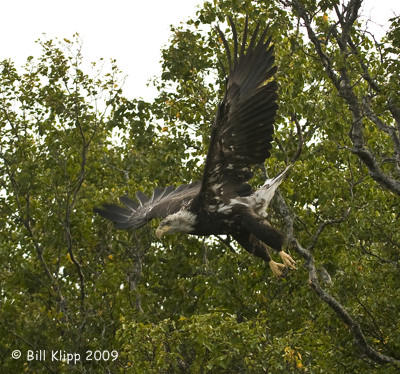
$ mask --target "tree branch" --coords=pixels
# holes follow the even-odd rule
[[[303,21],[310,39],[326,73],[336,88],[340,96],[344,99],[348,106],[352,115],[352,124],[349,136],[354,146],[351,150],[354,154],[358,156],[366,166],[372,178],[381,185],[396,194],[400,196],[400,181],[385,173],[380,167],[375,156],[365,145],[363,129],[363,117],[364,119],[363,105],[357,96],[351,83],[346,64],[344,64],[336,71],[330,57],[324,51],[320,40],[317,36],[313,28],[311,18],[302,2],[298,0],[294,0],[284,2],[293,8],[293,9]],[[335,9],[342,29],[341,36],[335,29],[334,33],[345,62],[349,51],[347,45],[351,48],[350,31],[356,21],[362,0],[350,0],[341,13],[336,5]],[[396,164],[399,169],[400,155],[398,155],[397,149],[398,137],[396,133],[369,111],[369,118],[382,130],[390,131],[390,135],[394,141],[396,152],[396,160],[399,160]],[[392,110],[395,114],[400,116],[400,110],[397,112]],[[367,74],[364,70],[364,76]]]
[[[320,299],[326,303],[349,328],[357,344],[364,354],[374,361],[381,363],[389,363],[400,366],[400,360],[393,357],[382,354],[371,347],[368,343],[360,326],[340,303],[331,295],[321,287],[319,280],[314,258],[310,250],[302,246],[293,234],[294,217],[285,201],[278,190],[276,196],[277,208],[282,215],[286,224],[288,241],[288,244],[293,246],[296,251],[305,259],[305,266],[307,267],[309,274],[309,283],[314,292],[318,295]]]
[[[53,275],[48,266],[43,256],[43,249],[37,239],[32,226],[32,222],[30,206],[30,196],[28,190],[25,196],[21,197],[20,188],[17,182],[14,177],[14,174],[11,170],[10,165],[7,159],[3,156],[4,163],[13,191],[18,211],[19,217],[20,222],[22,223],[31,239],[40,263],[46,275],[49,279],[51,283],[53,289],[57,295],[59,299],[59,306],[61,311],[65,314],[66,308],[66,302],[63,296],[57,280]],[[25,199],[25,209],[24,209],[20,199]]]
[[[351,209],[350,207],[343,213],[342,217],[340,217],[336,219],[332,219],[323,221],[319,226],[311,241],[311,242],[307,248],[308,251],[312,251],[314,248],[320,236],[327,226],[341,223],[345,221],[349,215]]]

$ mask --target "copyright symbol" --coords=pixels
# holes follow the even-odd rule
[[[11,355],[13,359],[19,359],[21,356],[21,351],[19,350],[14,350]]]

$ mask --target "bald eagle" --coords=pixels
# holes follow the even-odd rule
[[[176,188],[171,186],[155,189],[150,198],[140,191],[136,193],[136,202],[125,196],[119,199],[124,206],[105,204],[100,208],[95,208],[95,212],[112,221],[118,229],[138,229],[154,218],[163,218],[156,231],[156,235],[159,239],[165,234],[179,232],[201,236],[216,235],[230,235],[247,251],[267,262],[275,275],[280,276],[285,267],[295,268],[295,262],[283,249],[284,236],[267,221],[266,210],[276,190],[290,169],[290,165],[276,177],[268,180],[254,192],[248,182],[252,175],[252,168],[262,163],[269,157],[274,129],[273,123],[277,109],[277,84],[275,80],[274,51],[270,37],[266,40],[268,27],[260,31],[259,23],[248,42],[248,22],[246,18],[240,49],[234,22],[229,18],[233,36],[233,52],[229,47],[227,40],[221,30],[216,28],[225,47],[229,68],[224,97],[218,108],[212,128],[209,148],[201,181],[181,185]],[[283,264],[273,261],[270,256],[268,247],[274,249],[281,257]]]

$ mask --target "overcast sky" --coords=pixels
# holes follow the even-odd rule
[[[155,92],[145,86],[147,81],[159,72],[160,48],[167,43],[169,36],[169,24],[177,24],[194,15],[198,6],[203,3],[203,0],[146,0],[142,1],[128,0],[70,0],[66,1],[50,0],[2,0],[0,22],[0,59],[10,58],[18,65],[23,64],[29,55],[39,56],[40,48],[33,42],[45,33],[50,37],[71,38],[73,33],[78,32],[83,42],[83,55],[90,61],[95,61],[102,57],[106,59],[115,58],[119,67],[127,76],[124,93],[131,97],[143,97],[149,100]],[[363,14],[374,22],[369,23],[374,31],[382,34],[387,19],[400,14],[400,0],[364,0]]]

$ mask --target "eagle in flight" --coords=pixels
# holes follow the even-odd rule
[[[280,276],[286,266],[295,269],[295,261],[282,250],[284,239],[283,235],[271,226],[266,217],[266,210],[277,188],[283,180],[291,165],[273,179],[269,179],[255,192],[247,182],[253,176],[251,168],[261,164],[269,157],[274,130],[274,120],[277,109],[277,84],[275,80],[274,51],[270,38],[267,39],[268,27],[261,31],[259,23],[248,42],[248,21],[246,17],[242,40],[239,46],[236,28],[232,18],[229,18],[233,36],[233,52],[222,32],[217,26],[217,30],[225,48],[229,67],[224,97],[218,108],[212,128],[209,148],[201,181],[181,185],[176,188],[171,186],[155,189],[150,198],[140,191],[136,193],[136,202],[125,196],[119,199],[124,206],[105,204],[100,208],[95,208],[95,212],[112,221],[118,229],[138,229],[154,218],[163,218],[156,231],[157,238],[161,238],[165,234],[179,232],[201,236],[214,235],[230,235],[247,251],[269,263],[270,268],[275,275]],[[272,260],[269,253],[269,247],[278,252],[284,264]]]

